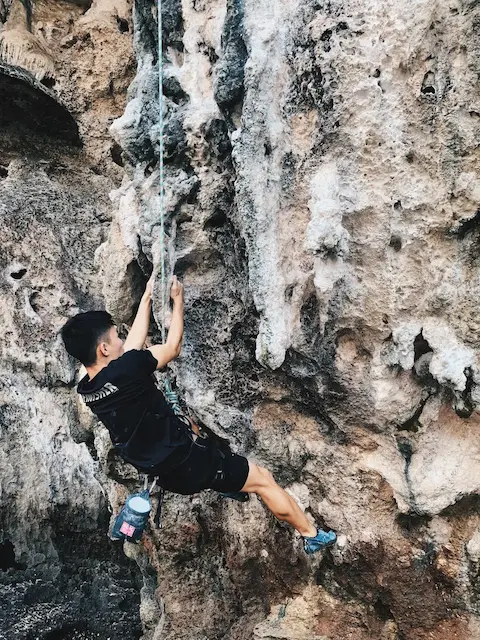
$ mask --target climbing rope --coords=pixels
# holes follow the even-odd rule
[[[174,412],[177,416],[184,417],[184,413],[180,404],[178,396],[176,392],[172,388],[170,381],[167,376],[164,381],[164,395],[166,399],[171,406]]]
[[[166,317],[167,295],[166,270],[165,217],[164,161],[164,106],[163,83],[164,68],[163,67],[163,37],[162,14],[162,0],[157,0],[158,49],[158,97],[159,119],[159,203],[160,225],[160,252],[161,274],[161,303],[162,307],[161,316],[161,329],[162,343],[165,344],[166,340]],[[183,411],[181,407],[177,393],[173,389],[167,374],[167,376],[164,381],[164,395],[171,406],[175,414],[183,417]]]
[[[161,292],[162,298],[161,327],[162,343],[165,344],[166,340],[166,331],[165,327],[166,323],[166,275],[165,252],[165,201],[164,178],[164,117],[163,76],[164,72],[163,65],[163,37],[162,14],[162,0],[157,0],[158,52],[158,96],[159,118],[159,201],[160,223],[160,243],[161,265]]]

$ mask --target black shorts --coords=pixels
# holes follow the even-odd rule
[[[193,444],[188,458],[166,476],[160,475],[159,484],[169,491],[185,495],[197,493],[205,489],[211,489],[221,492],[233,492],[240,491],[246,483],[249,471],[248,460],[244,457],[233,453],[229,448],[221,447],[211,438],[197,438]]]

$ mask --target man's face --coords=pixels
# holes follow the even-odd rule
[[[112,360],[119,358],[124,352],[124,343],[122,339],[118,335],[116,327],[111,327],[108,332],[107,337],[105,341],[108,345],[109,353],[109,358]]]

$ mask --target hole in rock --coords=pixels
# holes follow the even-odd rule
[[[271,145],[267,140],[264,144],[264,148],[265,156],[270,156],[272,151],[272,149]]]
[[[4,178],[8,177],[8,168],[0,165],[0,178]]]
[[[10,568],[16,568],[17,564],[15,561],[15,554],[14,545],[8,540],[6,540],[2,543],[0,543],[0,570],[5,571]]]
[[[400,514],[395,518],[400,527],[407,532],[413,532],[428,524],[432,518],[430,516],[421,514],[413,513],[407,514]]]
[[[407,466],[410,462],[413,454],[413,447],[411,441],[404,437],[398,437],[397,440],[397,446],[399,451],[405,459]]]
[[[340,21],[342,22],[339,22],[336,28],[337,31],[346,30],[348,29],[348,24],[344,21]]]
[[[198,193],[200,188],[200,180],[198,183],[193,186],[188,195],[186,199],[187,204],[195,204],[197,200]]]
[[[204,225],[204,229],[212,228],[218,228],[222,226],[226,223],[227,219],[226,213],[224,209],[219,207],[214,210],[212,215],[207,219]]]
[[[472,391],[474,385],[473,372],[473,371],[471,367],[467,367],[464,371],[467,380],[466,381],[465,394],[469,396]]]
[[[442,511],[437,515],[447,518],[458,517],[456,518],[464,517],[468,518],[475,514],[480,513],[480,495],[465,495],[458,500],[455,504],[449,506]]]
[[[457,403],[454,408],[454,409],[459,418],[466,419],[470,418],[474,410],[474,408],[472,404],[468,402],[461,403],[463,404]]]
[[[45,77],[41,80],[41,84],[48,88],[52,89],[55,85],[56,84],[56,80],[52,77],[48,76],[50,77]]]
[[[433,351],[426,339],[423,336],[422,330],[415,338],[414,343],[414,361],[418,360],[421,356],[427,353],[433,352]]]
[[[374,79],[375,78],[379,78],[381,74],[381,73],[380,69],[377,68],[373,74]]]
[[[31,296],[29,298],[29,302],[31,307],[35,313],[39,312],[41,307],[40,302],[41,298],[39,292],[33,292]]]
[[[24,276],[27,272],[27,270],[26,268],[22,268],[17,271],[14,271],[10,274],[13,279],[18,280],[19,280],[24,277]]]
[[[291,301],[293,294],[294,289],[294,285],[290,284],[292,285],[288,285],[285,290],[285,301],[287,302]]]
[[[426,95],[431,95],[436,93],[435,86],[435,76],[433,72],[430,71],[425,74],[422,85],[421,92]]]
[[[208,51],[207,54],[210,62],[213,66],[219,59],[219,57],[216,52],[214,48],[210,47],[208,47]]]
[[[420,425],[419,424],[418,420],[423,410],[423,403],[415,412],[411,417],[399,426],[399,431],[405,431],[413,433],[417,432]],[[398,448],[400,452],[405,458],[408,464],[409,463],[413,452],[411,443],[407,440],[398,440]]]
[[[111,146],[110,151],[111,157],[114,163],[123,168],[124,164],[124,163],[122,155],[122,148],[116,143],[115,143]]]
[[[179,81],[176,77],[172,75],[173,76],[165,76],[163,80],[163,89],[165,96],[170,98],[174,101],[178,103],[186,102],[188,98]]]
[[[473,231],[480,223],[480,209],[478,209],[473,217],[469,219],[462,223],[458,229],[457,234],[458,239],[463,240],[467,234]]]
[[[144,176],[147,177],[148,177],[153,173],[155,166],[155,164],[153,163],[149,163],[145,168],[144,172]]]
[[[0,67],[0,92],[2,96],[2,101],[0,113],[0,125],[2,131],[10,128],[15,131],[15,135],[23,139],[29,139],[33,132],[37,135],[46,135],[55,139],[60,139],[74,146],[82,146],[76,121],[64,105],[58,102],[56,97],[50,89],[55,81],[51,77],[44,78],[42,82],[36,82],[32,75],[17,66],[4,64]]]
[[[386,622],[386,621],[394,619],[389,606],[382,598],[378,598],[374,604],[374,609],[379,619]]]
[[[406,157],[405,155],[406,161],[410,164],[412,164],[415,156],[413,151],[412,150],[408,152],[407,151]]]
[[[394,206],[393,204],[395,210],[398,210],[402,208],[402,204],[400,200],[396,201],[395,200]]]
[[[174,274],[181,278],[185,275],[187,271],[194,269],[198,272],[205,271],[211,268],[219,258],[219,254],[214,250],[194,250],[178,259],[174,268]]]
[[[474,384],[472,368],[468,367],[463,370],[466,377],[466,382],[465,389],[462,394],[461,398],[457,398],[454,407],[456,413],[460,418],[465,419],[469,418],[473,413],[475,406],[472,400],[471,394]]]
[[[428,563],[429,565],[433,564],[433,562],[437,554],[437,553],[434,542],[432,541],[425,541],[423,545],[423,549],[425,554],[425,559]]]
[[[127,20],[123,18],[121,18],[117,16],[117,24],[118,28],[121,33],[128,33],[129,31],[129,25]]]
[[[402,241],[400,237],[395,235],[393,235],[390,240],[389,246],[393,248],[397,252],[401,250],[402,248]]]
[[[203,130],[213,156],[219,160],[224,160],[230,156],[232,149],[228,133],[228,129],[226,123],[218,118],[212,118],[205,126]]]
[[[324,41],[324,42],[329,40],[332,34],[332,30],[330,29],[326,29],[322,34],[320,38],[320,40]]]

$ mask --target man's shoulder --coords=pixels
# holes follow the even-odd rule
[[[140,376],[148,366],[150,360],[148,356],[150,352],[134,349],[127,351],[117,358],[111,361],[103,371],[106,378],[108,379],[112,376],[123,374],[134,376]]]
[[[115,367],[126,367],[130,371],[139,373],[143,375],[151,375],[156,369],[158,362],[149,349],[132,349],[127,351],[111,363],[117,363]]]

